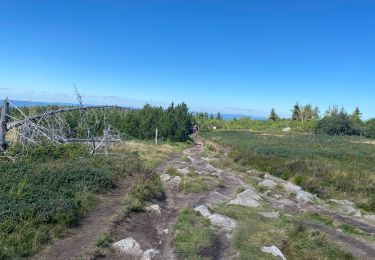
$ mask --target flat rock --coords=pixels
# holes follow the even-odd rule
[[[203,216],[208,218],[211,214],[211,213],[206,205],[199,205],[201,206],[197,206],[194,210],[198,212]]]
[[[281,183],[281,184],[286,191],[289,192],[297,192],[301,190],[302,188],[299,186],[287,181],[283,182],[285,183]]]
[[[375,215],[365,215],[362,217],[366,220],[371,221],[375,223]]]
[[[158,215],[161,215],[161,210],[159,205],[158,204],[155,204],[145,207],[145,210],[148,212],[152,212]]]
[[[353,215],[357,217],[361,217],[361,213],[360,210],[355,207],[355,203],[347,200],[342,200],[330,199],[330,201],[336,203],[338,206],[339,204],[338,210],[342,213],[350,215]]]
[[[290,206],[294,205],[294,202],[288,199],[281,199],[277,201],[279,202],[278,203],[283,206]]]
[[[184,167],[186,168],[177,169],[177,172],[183,175],[186,175],[190,173],[190,171],[188,167]]]
[[[142,250],[140,245],[139,244],[134,238],[130,237],[128,238],[126,238],[114,243],[113,246],[115,248],[126,254],[136,257],[141,257],[143,254],[143,250]]]
[[[261,252],[263,252],[271,254],[276,257],[280,257],[282,260],[286,260],[285,256],[283,254],[280,250],[280,249],[273,245],[271,246],[263,246],[261,250],[263,251]]]
[[[300,191],[297,191],[297,193],[296,197],[297,201],[304,203],[313,203],[313,201],[316,197],[312,194],[308,192],[302,190],[298,190]]]
[[[142,256],[141,260],[151,260],[155,258],[159,253],[160,255],[160,251],[159,251],[155,249],[149,249],[145,251]]]
[[[228,217],[220,214],[215,214],[217,213],[211,214],[211,213],[206,205],[201,205],[197,207],[194,210],[198,212],[203,216],[206,218],[208,218],[212,224],[219,226],[229,231],[234,229],[236,225],[236,221],[231,218]]]
[[[266,179],[262,181],[258,184],[258,186],[272,189],[273,188],[278,184],[274,181],[269,179]]]
[[[268,173],[266,173],[264,177],[264,179],[269,179],[274,181],[278,183],[283,183],[286,181],[284,180],[279,178],[272,175]]]
[[[270,218],[278,218],[280,216],[279,212],[259,212],[259,214],[265,217]]]
[[[260,205],[258,201],[261,197],[254,191],[251,189],[246,189],[246,190],[238,194],[237,194],[236,198],[228,203],[230,205],[239,205],[249,207],[257,207]]]
[[[182,179],[180,176],[175,176],[173,179],[172,178],[170,182],[175,183],[173,184],[179,185],[181,183]]]
[[[213,214],[208,217],[212,224],[222,227],[227,230],[232,230],[234,229],[236,225],[236,221],[229,217],[219,214]]]
[[[171,176],[168,174],[161,174],[160,177],[161,181],[165,182],[171,179]]]

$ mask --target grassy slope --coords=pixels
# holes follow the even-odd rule
[[[243,165],[247,165],[283,178],[288,179],[323,198],[337,197],[353,199],[364,209],[370,211],[375,211],[375,197],[373,192],[375,185],[375,145],[363,143],[367,141],[359,138],[343,137],[315,136],[282,133],[278,135],[256,133],[245,131],[216,131],[204,133],[205,137],[233,148],[231,155],[233,159]]]

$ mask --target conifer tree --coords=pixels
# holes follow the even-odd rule
[[[276,113],[274,108],[273,107],[270,113],[269,120],[274,121],[280,120],[279,119],[279,117]]]

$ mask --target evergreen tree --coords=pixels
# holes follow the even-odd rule
[[[279,117],[276,113],[274,108],[273,107],[270,113],[269,120],[274,121],[280,120],[279,119]]]
[[[355,122],[361,122],[362,120],[361,121],[362,114],[360,110],[359,111],[359,107],[356,107],[356,108],[351,116],[352,120]]]
[[[301,109],[298,102],[294,105],[294,106],[292,110],[292,119],[293,121],[297,121],[301,120]]]
[[[220,112],[218,112],[216,118],[218,120],[222,120],[222,117]]]

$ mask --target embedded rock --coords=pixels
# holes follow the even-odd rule
[[[271,254],[274,256],[279,257],[283,260],[286,260],[285,256],[283,254],[280,250],[280,249],[273,245],[268,247],[267,246],[263,246],[262,249],[263,252]]]
[[[113,246],[114,247],[118,249],[122,252],[126,254],[130,255],[134,257],[139,257],[143,255],[143,251],[138,243],[134,238],[130,237],[128,238],[126,238],[114,243]]]
[[[153,249],[149,249],[145,251],[142,256],[141,260],[151,260],[155,258],[159,253],[160,255],[160,251]]]
[[[160,177],[161,181],[165,182],[171,179],[171,176],[168,174],[161,174]]]
[[[246,189],[246,190],[238,194],[237,193],[236,199],[233,200],[228,203],[230,205],[239,205],[249,207],[257,207],[260,205],[258,201],[256,201],[260,199],[260,197],[256,192],[251,189]]]
[[[270,218],[278,218],[280,216],[279,212],[259,212],[259,214],[265,217]]]
[[[274,181],[269,179],[266,179],[264,180],[258,184],[258,186],[272,189],[273,188],[278,184]]]

